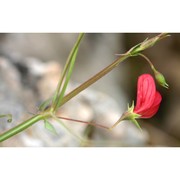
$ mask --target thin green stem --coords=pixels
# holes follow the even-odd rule
[[[150,65],[151,68],[158,83],[165,88],[167,88],[168,90],[169,86],[166,82],[165,78],[162,73],[161,73],[155,69],[154,65],[152,63],[149,59],[150,58],[148,58],[143,54],[139,53],[139,55],[145,59]]]
[[[154,71],[155,70],[154,66],[150,60],[150,59],[145,56],[144,54],[140,53],[138,54],[145,59],[149,64],[152,70]]]
[[[35,116],[34,116],[20,124],[11,129],[0,135],[0,142],[1,142],[21,132],[31,126],[37,122],[41,120],[46,116],[44,115],[39,114]]]
[[[108,129],[111,130],[117,126],[123,119],[124,121],[124,119],[126,116],[124,113],[119,120],[112,126]]]

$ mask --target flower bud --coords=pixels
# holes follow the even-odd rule
[[[132,48],[131,47],[129,54],[130,52],[131,56],[136,56],[144,50],[153,46],[154,46],[154,44],[160,40],[169,36],[167,33],[162,33],[157,36],[149,39],[148,38],[146,39],[141,43],[137,45]]]
[[[166,82],[165,78],[162,73],[161,73],[154,69],[154,71],[155,77],[158,83],[162,86],[168,89],[169,87],[169,86]]]

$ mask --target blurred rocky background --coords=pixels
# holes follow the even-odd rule
[[[61,33],[0,33],[0,114],[12,113],[13,117],[13,121],[9,124],[5,118],[0,118],[0,133],[5,131],[24,121],[38,111],[38,105],[53,94],[60,76],[63,66],[76,39],[79,34]],[[63,122],[81,137],[86,136],[93,142],[87,146],[180,146],[180,122],[179,115],[180,103],[179,99],[180,85],[179,81],[180,77],[180,34],[172,34],[169,38],[162,40],[153,47],[144,52],[152,61],[157,69],[164,74],[170,87],[169,90],[163,88],[158,85],[157,86],[163,97],[162,103],[158,112],[153,118],[139,121],[143,130],[142,134],[131,122],[123,122],[110,132],[106,130],[78,123],[67,121]],[[144,73],[152,73],[148,64],[140,57],[133,57],[119,65],[118,67],[89,88],[70,101],[61,108],[59,114],[62,116],[87,121],[91,121],[110,126],[116,121],[127,108],[127,104],[136,99],[136,85],[138,76]],[[133,46],[147,38],[153,37],[158,34],[144,33],[87,33],[84,38],[80,47],[73,75],[68,88],[69,92],[116,59],[117,55],[125,52]],[[0,146],[19,146],[36,147],[41,146],[45,147],[54,146],[62,147],[75,146],[82,146],[75,137],[70,134],[56,122],[51,120],[59,135],[55,135],[45,130],[43,122],[38,122],[28,129],[17,135],[1,143]]]

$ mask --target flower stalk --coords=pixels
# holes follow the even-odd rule
[[[138,54],[145,59],[149,64],[153,72],[156,79],[159,84],[160,85],[167,89],[169,88],[169,86],[166,82],[165,78],[162,73],[161,73],[155,69],[154,65],[152,63],[149,59],[150,58],[147,58],[144,54],[140,53]]]
[[[57,118],[69,121],[81,123],[93,126],[106,129],[109,129],[109,127],[99,124],[91,122],[88,122],[80,120],[70,118],[64,117],[59,117]]]

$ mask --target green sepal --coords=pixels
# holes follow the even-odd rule
[[[139,128],[142,132],[142,129],[136,119],[140,118],[142,116],[133,112],[134,110],[134,102],[133,100],[132,105],[130,108],[128,104],[128,120],[129,120],[134,124],[135,124],[137,128],[138,126],[138,130]]]
[[[56,130],[52,124],[47,120],[45,118],[44,123],[44,125],[46,129],[50,131],[52,133],[56,135],[58,134]]]
[[[137,121],[138,120],[132,119],[130,119],[133,124],[135,124],[137,128],[141,131],[142,131],[142,129]]]
[[[157,36],[149,39],[147,38],[142,42],[136,45],[129,50],[129,54],[132,56],[136,56],[144,50],[153,46],[154,46],[154,44],[160,40],[169,36],[167,33],[162,33]]]
[[[141,46],[142,43],[140,43],[138,44],[133,47],[128,51],[131,56],[138,56],[139,54],[140,53],[136,50]]]
[[[133,56],[138,56],[141,51],[140,48],[142,45],[144,43],[149,40],[148,39],[147,37],[144,41],[136,45],[129,50],[130,55]]]

